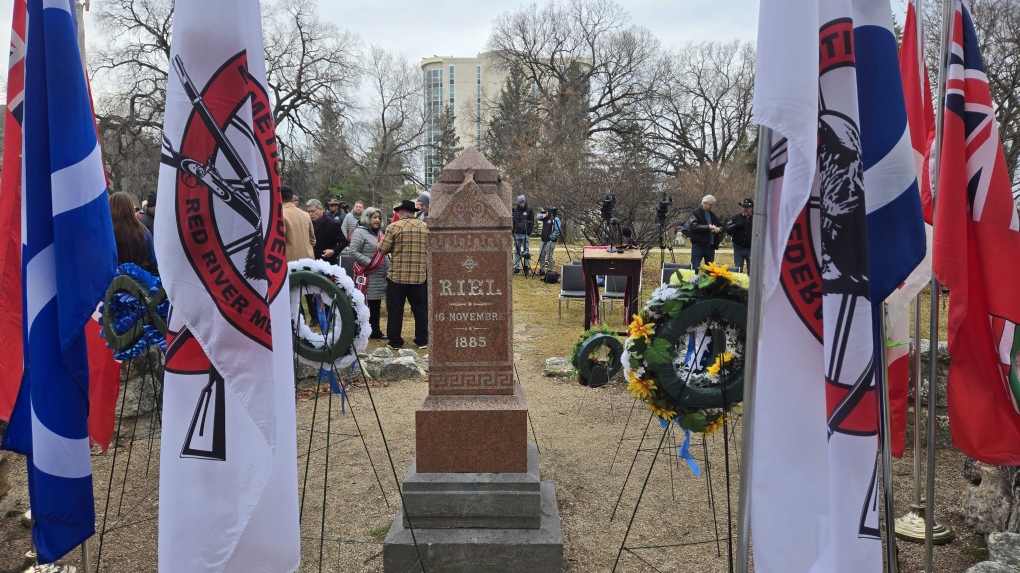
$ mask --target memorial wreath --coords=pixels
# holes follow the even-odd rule
[[[635,315],[623,348],[622,361],[630,393],[648,404],[649,409],[664,422],[674,421],[685,430],[709,434],[719,429],[729,412],[740,413],[743,394],[744,352],[749,279],[747,275],[732,272],[713,263],[701,267],[700,271],[678,270],[668,283],[655,290],[639,316]]]
[[[573,377],[579,381],[581,385],[597,388],[606,385],[610,379],[620,372],[622,365],[622,344],[616,336],[616,332],[603,324],[583,332],[573,347],[570,359]],[[606,351],[604,356],[600,356],[603,347]]]
[[[108,347],[112,349],[116,360],[128,360],[142,355],[151,346],[156,346],[165,351],[166,343],[167,322],[170,304],[159,277],[151,274],[132,263],[126,263],[118,267],[116,276],[109,287],[100,310],[102,318],[102,335]]]
[[[358,354],[367,348],[370,333],[369,312],[364,296],[356,287],[353,281],[341,267],[320,260],[303,259],[289,263],[291,310],[295,351],[302,362],[321,369],[331,363],[340,370],[355,363]],[[308,325],[301,307],[303,298],[309,306],[308,311],[316,317],[319,327],[317,333]]]

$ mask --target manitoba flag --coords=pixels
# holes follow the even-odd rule
[[[21,381],[23,369],[22,322],[21,249],[22,124],[24,112],[24,95],[27,7],[26,0],[14,0],[7,91],[7,101],[4,119],[3,171],[0,177],[0,419],[9,420]]]
[[[279,162],[271,102],[267,91],[259,0],[176,0],[159,185],[160,206],[155,223],[156,249],[163,281],[171,303],[165,377],[159,501],[159,570],[167,572],[292,572],[298,568],[300,553],[297,496],[296,428],[285,231],[279,187]]]
[[[948,68],[938,193],[935,214],[934,273],[950,291],[948,339],[952,361],[948,377],[948,404],[954,444],[968,456],[987,463],[1004,466],[1020,465],[1020,414],[1017,406],[1020,396],[1017,364],[1020,353],[1020,296],[1016,296],[1020,278],[1020,267],[1013,263],[1020,257],[1020,224],[1001,145],[989,89],[968,4],[955,0]]]

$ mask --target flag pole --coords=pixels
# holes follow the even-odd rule
[[[921,446],[921,429],[922,425],[920,404],[921,388],[921,367],[920,352],[921,326],[920,314],[922,308],[920,294],[914,300],[914,328],[912,361],[914,390],[914,438],[913,454],[914,496],[908,512],[896,520],[897,536],[907,541],[920,543],[926,541],[926,503],[922,493]],[[923,109],[928,77],[925,73],[926,65],[924,53],[923,0],[913,0],[915,15],[915,30],[919,83],[919,92]],[[952,541],[954,533],[951,527],[941,524],[935,521],[932,530],[932,536],[934,544],[943,544]]]
[[[924,573],[933,573],[933,549],[935,494],[935,467],[937,416],[938,376],[937,364],[939,328],[939,306],[940,284],[933,271],[931,281],[930,308],[929,385],[928,402],[926,500]],[[940,177],[942,140],[944,131],[945,92],[946,88],[950,47],[949,43],[953,16],[953,0],[943,0],[942,23],[940,38],[940,66],[939,70],[935,133],[932,151],[933,172],[932,179],[932,191],[933,212],[937,207],[937,199]],[[933,216],[933,230],[935,220]]]
[[[890,396],[888,386],[888,355],[886,342],[888,338],[886,324],[886,307],[884,301],[880,303],[879,312],[873,313],[879,322],[879,347],[875,349],[881,353],[879,364],[880,368],[876,382],[880,384],[879,391],[881,446],[882,479],[884,494],[884,501],[886,540],[885,546],[886,558],[886,572],[891,573],[898,573],[897,550],[895,528],[895,520],[891,518],[895,513],[892,476]]]
[[[84,3],[74,0],[74,6],[75,10],[74,15],[77,31],[77,39],[81,60],[83,73],[86,69],[85,34],[83,15],[83,10],[87,8],[87,1]],[[91,573],[92,569],[91,564],[92,557],[89,539],[85,539],[81,545],[82,569],[83,573]]]
[[[750,283],[748,306],[747,337],[746,341],[741,452],[742,465],[739,486],[737,546],[737,573],[748,573],[750,560],[750,486],[753,464],[753,442],[755,411],[755,391],[757,380],[757,356],[760,337],[764,284],[762,279],[764,270],[765,242],[768,230],[768,176],[773,132],[765,126],[759,126],[759,145],[756,168],[756,185],[754,210],[752,222],[752,236],[751,259],[748,270],[750,276],[754,278]]]

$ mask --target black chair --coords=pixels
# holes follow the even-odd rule
[[[559,314],[559,318],[562,319],[563,300],[567,299],[567,307],[569,310],[569,300],[573,298],[576,299],[585,299],[585,286],[583,273],[581,265],[572,265],[563,265],[561,268],[561,289],[558,300]]]
[[[348,254],[342,252],[340,259],[340,265],[345,271],[349,277],[353,278],[353,268],[354,262],[352,257]]]
[[[605,315],[605,308],[604,310],[605,301],[609,303],[611,310],[615,300],[621,300],[625,298],[628,276],[605,276],[605,289],[602,295],[603,301],[603,315]]]
[[[664,285],[668,285],[671,278],[678,269],[692,269],[692,265],[689,263],[663,263],[660,283]]]

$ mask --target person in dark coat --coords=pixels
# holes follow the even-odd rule
[[[322,203],[316,199],[311,199],[306,204],[306,209],[313,223],[315,242],[313,247],[314,257],[318,259],[322,259],[333,265],[338,265],[340,252],[348,246],[348,240],[343,234],[340,224],[331,217],[326,216]]]
[[[719,217],[711,211],[717,201],[713,195],[705,195],[702,201],[702,206],[694,211],[688,221],[692,246],[692,265],[695,270],[700,268],[701,264],[714,262],[715,250],[721,242],[722,222]]]
[[[328,202],[328,210],[325,215],[330,217],[341,224],[346,214],[341,208],[339,200],[334,198]]]
[[[750,197],[741,202],[742,212],[733,216],[726,224],[726,231],[732,238],[734,249],[734,266],[743,269],[747,273],[750,268],[750,255],[752,235],[753,201]],[[746,270],[744,266],[746,262]]]
[[[146,206],[140,220],[150,233],[154,236],[154,218],[156,203],[156,195],[153,193],[149,193],[146,199]]]
[[[517,197],[517,205],[512,214],[512,230],[515,249],[515,255],[513,269],[513,274],[518,274],[521,268],[522,259],[526,276],[530,273],[530,249],[529,238],[535,223],[534,209],[527,204],[524,194]]]

